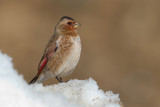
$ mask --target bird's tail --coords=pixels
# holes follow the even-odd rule
[[[32,84],[36,82],[38,78],[38,75],[37,75],[28,83],[31,84]]]

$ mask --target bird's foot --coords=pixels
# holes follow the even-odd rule
[[[63,82],[61,76],[59,79],[56,75],[56,79],[61,83]]]

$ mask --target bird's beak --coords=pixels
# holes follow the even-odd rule
[[[77,23],[75,23],[74,26],[75,29],[81,26],[81,24]]]

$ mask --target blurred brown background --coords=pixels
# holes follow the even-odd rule
[[[160,107],[160,92],[159,94],[160,87],[159,83],[160,79],[160,13],[160,1],[156,0],[18,0],[9,0],[0,0],[0,49],[4,53],[6,53],[13,58],[14,65],[18,72],[23,75],[25,80],[29,82],[37,72],[37,66],[43,53],[44,48],[54,31],[54,27],[61,17],[65,15],[70,16],[82,24],[81,28],[79,30],[82,42],[82,52],[80,61],[74,73],[63,80],[73,79],[87,79],[91,77],[96,80],[101,89],[105,91],[111,90],[115,93],[119,93],[122,101],[125,107]],[[46,84],[50,84],[57,83],[57,79],[52,79],[46,82]]]

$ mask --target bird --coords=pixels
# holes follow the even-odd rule
[[[47,44],[42,57],[39,63],[38,67],[38,71],[36,75],[29,83],[29,84],[38,83],[42,83],[46,80],[50,78],[56,78],[60,83],[63,82],[62,79],[62,77],[66,76],[72,73],[74,70],[79,61],[81,52],[81,40],[79,35],[76,29],[80,27],[80,24],[76,22],[73,18],[67,16],[63,16],[56,25],[55,28],[54,33]]]

